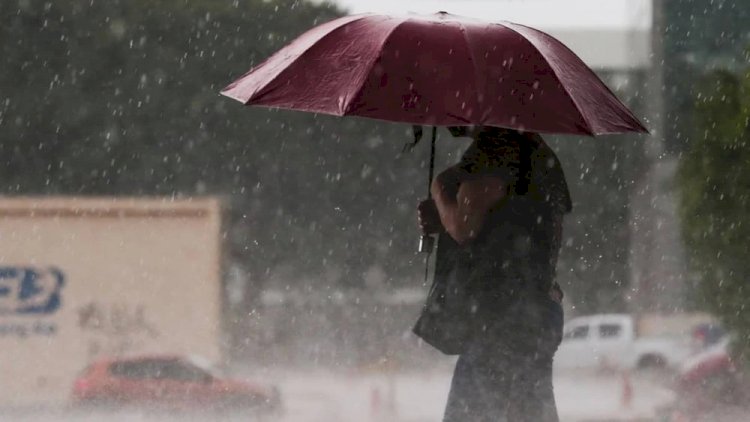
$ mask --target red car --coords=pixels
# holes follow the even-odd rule
[[[686,360],[674,384],[675,402],[663,411],[664,415],[663,420],[671,422],[746,420],[747,412],[746,406],[749,396],[747,392],[747,383],[743,374],[737,367],[729,352],[730,340],[727,336],[702,352]],[[740,418],[725,416],[734,412],[741,412],[744,416]]]
[[[275,387],[257,385],[246,382],[221,378],[195,362],[179,356],[144,356],[129,358],[105,359],[94,362],[85,369],[74,383],[72,397],[74,405],[117,408],[134,407],[172,411],[176,410],[195,411],[251,411],[261,413],[274,413],[280,411],[281,405],[279,392]]]

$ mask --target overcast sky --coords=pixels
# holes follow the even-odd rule
[[[403,14],[411,12],[422,13],[434,13],[440,11],[492,21],[512,21],[541,28],[569,29],[582,28],[633,29],[649,29],[651,20],[651,0],[332,0],[353,13],[363,13],[368,12],[394,14]]]

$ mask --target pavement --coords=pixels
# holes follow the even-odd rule
[[[451,373],[447,367],[441,370],[422,371],[392,370],[335,372],[319,370],[234,370],[234,376],[271,382],[278,386],[284,399],[285,411],[282,416],[258,418],[248,415],[240,415],[210,418],[205,415],[180,415],[171,419],[166,415],[153,415],[137,412],[112,414],[94,413],[69,413],[61,409],[30,413],[16,413],[0,412],[0,420],[36,422],[64,421],[81,422],[106,420],[110,422],[198,421],[303,422],[440,422],[449,389]],[[561,422],[659,422],[655,409],[669,403],[674,397],[665,384],[668,377],[651,374],[579,374],[556,374],[554,379],[555,393]],[[750,417],[740,409],[725,409],[722,414],[705,420],[715,422],[749,422]]]
[[[451,373],[447,371],[435,372],[395,372],[335,375],[328,372],[278,373],[273,376],[285,399],[286,412],[282,422],[349,422],[353,421],[370,422],[440,422],[450,383]],[[650,376],[625,376],[621,374],[600,375],[596,374],[556,374],[554,383],[558,409],[562,422],[634,421],[655,421],[657,408],[670,402],[673,396],[671,392]]]

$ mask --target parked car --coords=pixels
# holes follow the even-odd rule
[[[281,399],[277,387],[224,378],[192,359],[179,356],[140,356],[128,358],[102,359],[94,362],[84,369],[74,383],[72,394],[72,401],[75,406],[118,408],[136,407],[145,409],[175,411],[183,410],[232,411],[250,411],[260,413],[273,413],[281,411]]]
[[[565,324],[562,342],[555,356],[555,369],[609,369],[664,368],[677,368],[681,362],[695,352],[689,333],[670,335],[647,335],[640,330],[636,318],[627,314],[599,314],[574,318]]]

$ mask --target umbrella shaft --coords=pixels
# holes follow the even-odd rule
[[[436,138],[437,130],[437,126],[433,126],[432,131],[429,168],[427,191],[427,195],[428,199],[432,199],[431,190],[431,186],[434,174],[435,152]]]
[[[430,157],[428,179],[427,199],[432,199],[431,188],[434,172],[435,153],[436,145],[436,139],[437,127],[433,125],[430,153]],[[434,239],[431,235],[423,234],[420,239],[418,250],[421,253],[427,253],[428,255],[434,250]],[[426,260],[426,264],[425,281],[427,278],[428,267],[429,265],[429,260]]]

